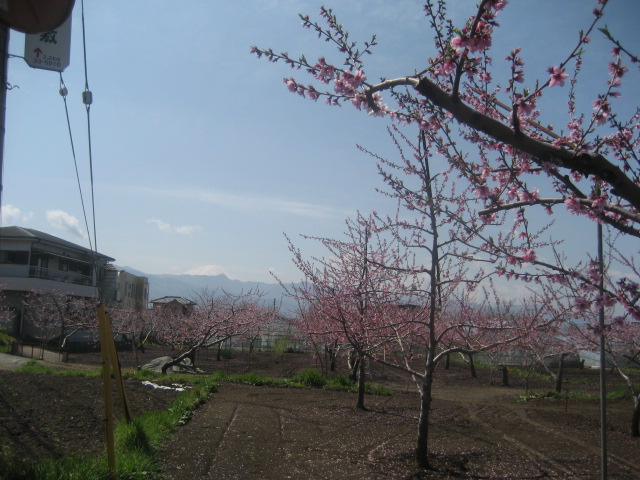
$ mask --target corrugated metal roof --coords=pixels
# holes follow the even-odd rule
[[[190,300],[183,297],[169,296],[165,296],[154,300],[150,300],[150,303],[155,304],[166,304],[170,303],[175,302],[179,303],[183,305],[196,305],[196,303]]]

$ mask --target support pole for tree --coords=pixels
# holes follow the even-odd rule
[[[607,426],[606,413],[606,372],[605,331],[604,333],[605,324],[604,305],[601,300],[599,310],[599,345],[600,351],[599,355],[600,373],[599,371],[600,385],[600,404],[601,426],[601,479],[606,480],[608,476],[607,445],[607,434],[606,430]],[[604,290],[604,269],[603,238],[602,225],[597,222],[598,246],[598,256],[600,279],[600,295],[602,295]]]

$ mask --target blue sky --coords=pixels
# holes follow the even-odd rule
[[[91,114],[94,184],[98,251],[115,258],[117,263],[151,273],[222,273],[244,281],[272,281],[269,271],[274,270],[286,281],[299,280],[282,233],[341,237],[345,219],[358,211],[385,210],[390,204],[373,190],[381,185],[372,159],[356,149],[356,143],[390,158],[395,151],[386,134],[386,122],[346,107],[332,108],[290,94],[281,79],[292,74],[284,65],[272,65],[249,54],[251,44],[315,58],[332,52],[299,24],[298,13],[315,14],[322,3],[298,0],[211,1],[85,0],[88,83],[93,95]],[[21,58],[10,58],[8,80],[15,88],[8,92],[4,159],[3,224],[36,228],[88,247],[84,222],[57,73],[29,68]],[[380,44],[368,62],[368,78],[402,76],[424,66],[424,60],[433,53],[429,28],[422,15],[420,0],[343,0],[330,3],[355,40],[364,41],[376,32]],[[581,0],[539,0],[533,8],[530,2],[513,2],[503,13],[493,56],[499,64],[514,46],[522,46],[529,78],[546,79],[546,68],[560,62],[582,26],[591,18],[592,2]],[[91,215],[86,116],[81,96],[85,84],[82,52],[81,5],[78,0],[73,14],[71,64],[62,75],[67,87],[72,129],[91,230]],[[606,23],[635,53],[640,52],[640,34],[635,23],[640,16],[640,1],[613,0]],[[582,239],[596,228],[588,222],[567,216],[560,218],[559,233],[573,252],[594,249]],[[472,1],[450,1],[449,12],[459,23],[473,13]],[[607,81],[606,69],[599,68],[582,80],[597,89]],[[592,59],[602,66],[608,62],[610,45],[599,41]],[[23,56],[24,35],[11,32],[10,54]],[[544,117],[547,123],[564,123],[565,102]],[[637,106],[637,93],[624,97],[628,105]],[[308,254],[318,253],[314,244],[302,244]],[[581,99],[589,112],[593,97]]]

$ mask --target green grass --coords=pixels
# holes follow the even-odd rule
[[[79,456],[69,456],[58,459],[50,459],[33,463],[16,458],[15,453],[0,447],[0,476],[0,480],[28,480],[60,480],[64,479],[91,480],[130,480],[159,478],[159,465],[157,454],[159,448],[177,426],[188,422],[195,409],[209,398],[210,394],[217,389],[217,383],[214,377],[188,376],[193,388],[181,392],[166,411],[150,411],[128,423],[123,422],[118,425],[115,431],[116,461],[116,475],[111,476],[105,459]],[[38,373],[52,373],[59,374],[64,371],[53,370],[42,372],[42,367],[34,361],[35,366],[29,362],[26,372],[34,370]],[[5,446],[6,442],[0,440],[0,444]],[[184,376],[176,376],[182,381]],[[75,371],[77,375],[85,372]],[[161,376],[166,380],[168,376]]]
[[[27,363],[18,370],[22,373],[28,373],[51,374],[71,376],[77,376],[92,377],[101,375],[101,370],[97,368],[88,370],[63,369],[53,368],[43,364],[37,360],[33,359],[29,359]]]
[[[307,369],[300,374],[286,379],[279,379],[267,377],[251,372],[245,374],[229,375],[222,372],[218,372],[212,375],[217,381],[222,382],[240,383],[257,386],[266,386],[286,388],[318,388],[326,390],[335,391],[357,392],[357,384],[342,374],[337,374],[334,378],[330,379],[322,375],[316,369]],[[372,395],[378,395],[389,396],[394,393],[391,389],[381,386],[377,386],[367,382],[365,385],[365,392]]]
[[[9,354],[11,350],[11,346],[15,339],[7,333],[6,327],[0,327],[0,352]]]
[[[598,400],[600,397],[599,393],[588,393],[580,391],[559,392],[551,391],[539,393],[534,393],[527,395],[518,395],[514,397],[514,402],[521,403],[533,400],[542,399],[565,400],[565,399],[580,400]],[[631,399],[631,394],[627,388],[620,388],[607,392],[606,398],[609,400]]]

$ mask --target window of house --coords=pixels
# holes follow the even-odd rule
[[[28,265],[29,255],[29,251],[0,251],[0,263],[5,264],[24,265]]]

